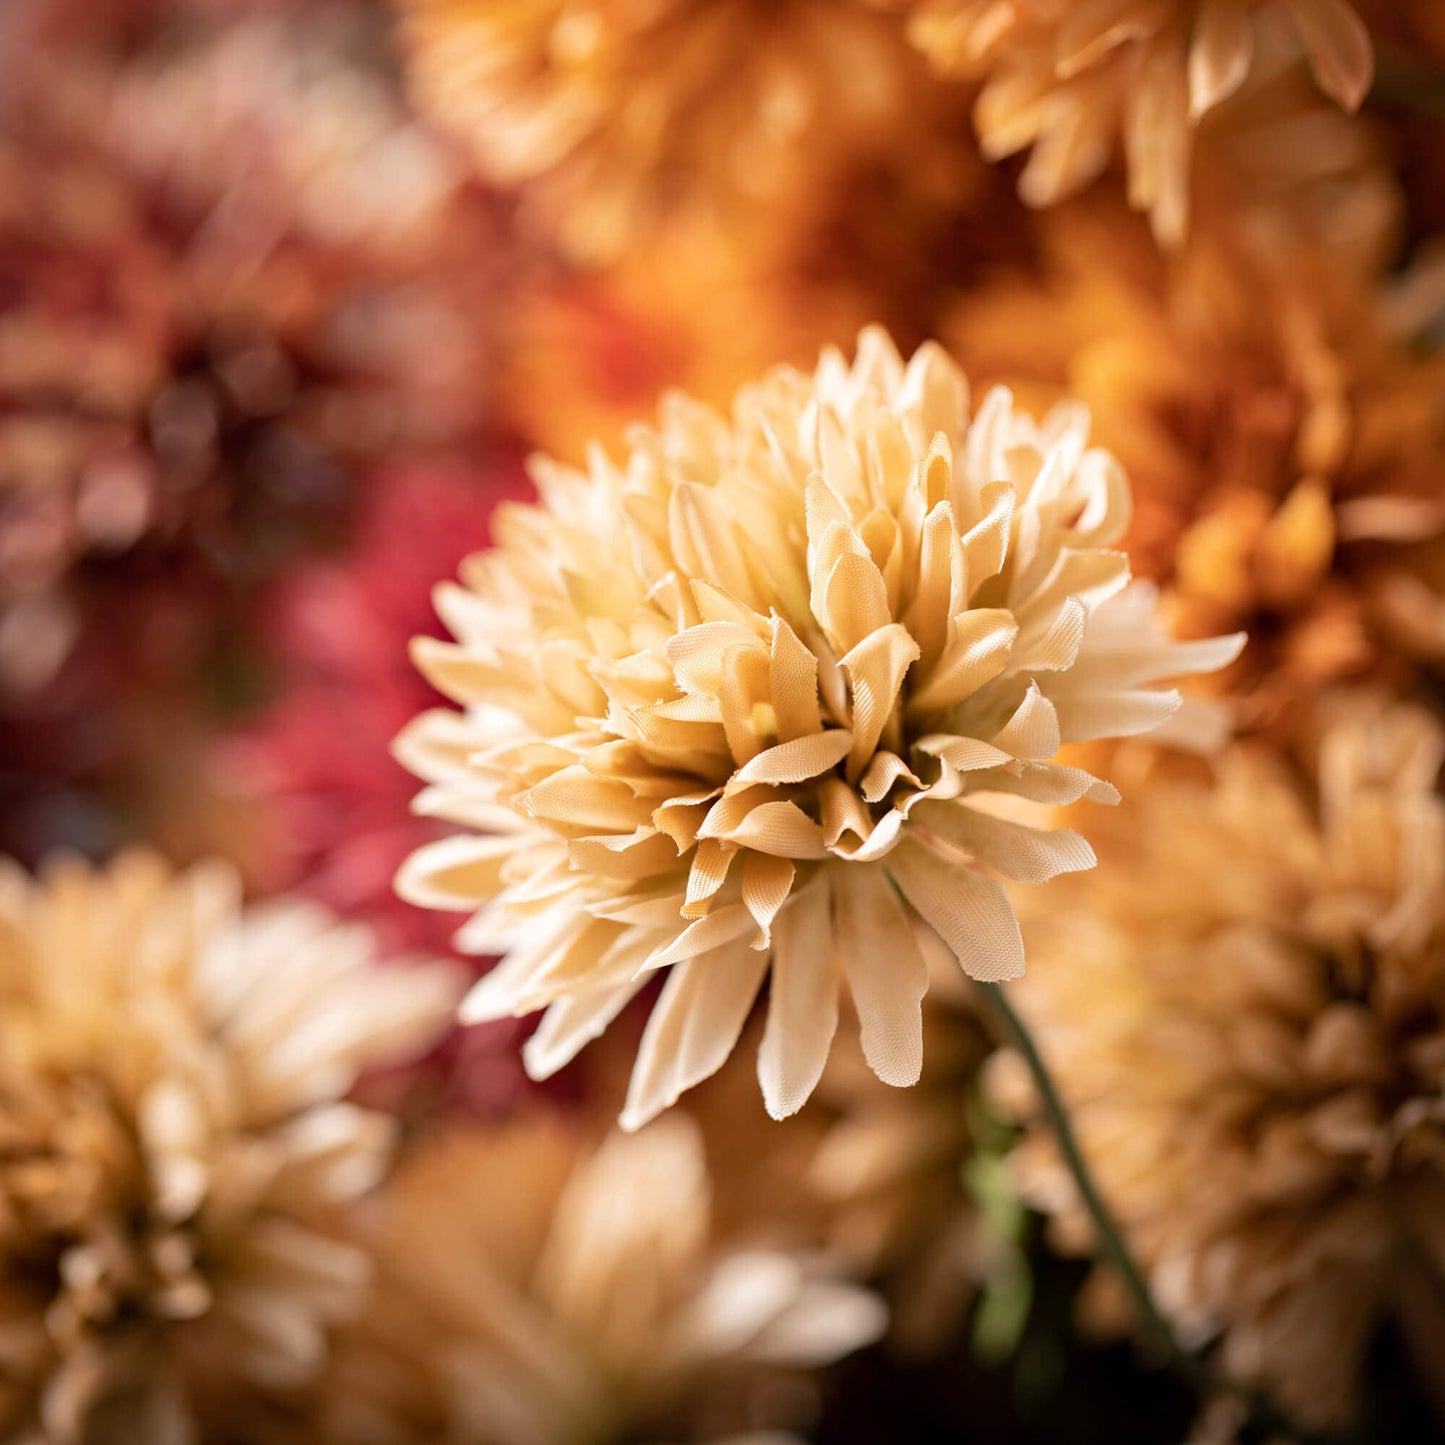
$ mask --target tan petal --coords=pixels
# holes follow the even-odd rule
[[[909,1086],[919,1081],[923,1052],[922,1000],[928,986],[928,968],[914,938],[911,920],[879,865],[856,864],[834,874],[833,885],[837,942],[860,1023],[863,1054],[879,1079],[894,1086]]]
[[[640,1044],[620,1122],[621,1128],[632,1133],[677,1101],[681,1094],[718,1070],[731,1053],[754,1002],[768,964],[768,955],[751,950],[745,942],[734,942],[674,967],[650,1016]]]
[[[924,786],[921,781],[897,754],[887,751],[879,751],[873,758],[858,785],[862,797],[870,804],[876,804],[886,797],[896,783],[900,781],[906,782],[912,787],[920,789]]]
[[[816,657],[798,638],[786,621],[773,616],[769,682],[777,736],[783,742],[818,733],[823,728],[818,700],[818,662]]]
[[[944,501],[929,511],[922,527],[914,595],[905,614],[905,623],[918,645],[922,662],[931,667],[947,643],[950,620],[960,600],[956,596],[962,585],[963,558],[951,506]]]
[[[1018,624],[1013,614],[1005,609],[974,609],[960,614],[951,630],[953,635],[932,670],[910,694],[909,709],[912,714],[925,716],[951,707],[971,696],[977,689],[1000,674],[1009,663],[1011,649],[1018,631]]]
[[[1349,0],[1286,0],[1309,57],[1314,74],[1321,88],[1348,111],[1358,110],[1368,92],[1374,78],[1374,53],[1369,31]]]
[[[501,890],[501,870],[506,861],[518,849],[518,840],[511,836],[482,836],[458,835],[425,845],[412,853],[401,866],[395,884],[398,895],[406,901],[424,907],[461,910],[473,909]]]
[[[720,909],[692,922],[672,939],[653,950],[641,968],[648,971],[680,963],[726,944],[742,935],[752,934],[756,926],[749,911],[740,904],[734,904]]]
[[[758,925],[762,937],[753,943],[755,948],[766,946],[773,920],[788,898],[796,873],[795,865],[789,860],[751,852],[746,855],[742,878],[742,895],[744,903]]]
[[[1253,56],[1253,38],[1248,0],[1208,0],[1199,13],[1190,47],[1188,66],[1191,120],[1197,123],[1206,113],[1238,90],[1247,76]]]
[[[993,745],[1022,760],[1047,761],[1056,755],[1061,745],[1059,722],[1054,706],[1041,692],[1037,682],[1031,682],[1025,696],[1004,727],[992,740]]]
[[[777,786],[802,783],[829,771],[847,756],[854,743],[854,735],[846,730],[830,730],[779,744],[756,755],[733,776],[725,791],[735,792],[745,787],[757,784]]]
[[[630,834],[650,820],[651,808],[645,800],[639,799],[623,783],[594,775],[581,765],[573,765],[560,771],[522,796],[522,804],[531,816],[552,823],[596,831],[613,831]]]
[[[1011,524],[1017,499],[1014,489],[1005,482],[997,482],[983,488],[982,500],[986,515],[963,536],[960,546],[965,558],[967,586],[974,589],[1001,570],[1008,548]],[[991,395],[1001,398],[1004,408],[1008,406],[1009,400],[1007,392],[997,391]]]
[[[1021,976],[1024,971],[1023,944],[1017,920],[1000,884],[983,878],[961,863],[947,861],[917,841],[906,837],[888,858],[887,871],[921,918],[933,928],[971,977],[990,982]]]
[[[786,801],[773,801],[753,807],[724,835],[738,844],[775,856],[796,859],[820,859],[827,856],[822,832],[818,825],[793,803]]]
[[[550,1005],[537,1028],[523,1047],[523,1058],[527,1073],[534,1080],[545,1080],[572,1061],[582,1048],[602,1035],[626,1005],[646,983],[646,978],[636,978],[614,988],[596,990],[559,999]]]
[[[1084,871],[1094,866],[1097,860],[1088,842],[1073,830],[1042,830],[983,813],[960,803],[923,803],[913,811],[912,819],[933,834],[1018,883],[1042,883],[1062,873]]]
[[[696,919],[707,915],[712,899],[725,883],[731,864],[737,853],[737,848],[714,839],[703,839],[694,851],[688,877],[686,899],[681,911],[684,918]]]
[[[822,874],[793,898],[776,921],[767,1019],[758,1057],[758,1075],[768,1113],[777,1120],[795,1113],[811,1095],[825,1066],[838,1018],[838,969],[826,878]]]
[[[891,622],[885,579],[870,556],[850,553],[839,556],[827,575],[817,616],[833,646],[841,653],[847,652]]]
[[[675,867],[678,861],[678,851],[671,838],[651,827],[643,827],[630,834],[592,837],[572,840],[567,845],[569,858],[575,868],[625,880],[638,880],[650,877]]]
[[[872,757],[892,712],[909,668],[919,655],[917,645],[901,625],[893,623],[874,631],[843,657],[840,664],[848,675],[851,683],[853,733],[847,771],[849,779],[856,779]]]

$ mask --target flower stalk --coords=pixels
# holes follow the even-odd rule
[[[1179,1345],[1168,1321],[1158,1307],[1123,1234],[1098,1189],[1081,1152],[1068,1111],[1026,1023],[1013,1006],[1002,984],[978,981],[977,986],[987,996],[1008,1040],[1025,1060],[1059,1150],[1098,1238],[1100,1252],[1122,1281],[1137,1314],[1168,1366],[1204,1395],[1230,1394],[1241,1401],[1264,1437],[1283,1437],[1304,1445],[1340,1445],[1341,1436],[1300,1429],[1267,1395],[1220,1376],[1208,1363]]]

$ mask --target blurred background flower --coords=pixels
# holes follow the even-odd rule
[[[1418,345],[1434,310],[1427,292],[1412,297],[1410,277],[1364,272],[1336,254],[1201,233],[1179,254],[1165,257],[1119,207],[1087,201],[1041,217],[1038,264],[992,281],[960,300],[947,334],[977,376],[1010,384],[1041,405],[1069,393],[1090,406],[1099,440],[1117,454],[1132,478],[1144,477],[1127,546],[1139,574],[1161,582],[1180,627],[1190,636],[1241,627],[1250,637],[1244,656],[1219,682],[1241,702],[1239,719],[1247,727],[1278,726],[1323,683],[1370,676],[1403,685],[1445,661],[1445,619],[1434,578],[1445,543],[1445,504],[1438,463],[1445,452],[1445,365],[1437,351]]]
[[[952,87],[931,81],[895,18],[856,0],[668,0],[647,4],[570,5],[563,0],[519,0],[480,5],[468,0],[400,0],[417,102],[465,138],[489,180],[523,187],[526,218],[575,258],[594,263],[615,260],[656,222],[677,212],[744,226],[757,215],[779,231],[804,222],[863,163],[885,167],[893,183],[895,207],[927,206],[948,193],[968,157],[947,144],[952,115],[963,108]]]
[[[1189,170],[1194,127],[1244,85],[1255,58],[1255,18],[1287,18],[1321,89],[1348,111],[1359,108],[1373,80],[1371,36],[1349,0],[1038,0],[1000,5],[991,0],[890,0],[909,14],[909,36],[942,71],[982,81],[974,112],[983,154],[995,160],[1031,147],[1031,156],[1019,179],[1020,194],[1032,206],[1053,206],[1098,178],[1120,149],[1127,160],[1129,203],[1149,215],[1155,235],[1164,245],[1178,244],[1188,230]]]
[[[279,580],[260,612],[258,634],[275,676],[277,699],[217,748],[213,762],[213,785],[227,807],[248,811],[252,885],[263,892],[299,889],[343,914],[369,923],[388,952],[450,953],[456,919],[403,904],[392,890],[393,875],[411,851],[442,834],[439,823],[412,813],[413,779],[389,754],[393,738],[417,712],[441,700],[410,661],[410,639],[439,631],[431,599],[433,586],[488,541],[490,509],[503,497],[530,492],[515,455],[502,450],[483,475],[435,466],[399,466],[369,481],[346,552],[306,562]],[[370,1081],[372,1096],[387,1082],[395,1089],[443,1087],[448,1102],[490,1112],[510,1105],[524,1080],[517,1051],[524,1030],[513,1023],[455,1029],[441,1053],[422,1073]]]
[[[556,1445],[636,1439],[718,1440],[810,1423],[818,1401],[805,1373],[876,1339],[887,1321],[883,1305],[866,1291],[839,1279],[826,1257],[788,1248],[777,1232],[787,1224],[755,1193],[752,1227],[717,1230],[703,1137],[687,1117],[677,1113],[634,1136],[612,1135],[598,1145],[574,1128],[523,1118],[504,1126],[456,1128],[421,1146],[376,1203],[362,1233],[378,1256],[381,1283],[370,1313],[339,1338],[333,1372],[303,1409],[298,1440]]]
[[[1165,1307],[1191,1344],[1218,1338],[1230,1372],[1277,1389],[1300,1420],[1339,1425],[1358,1409],[1364,1360],[1384,1316],[1393,1317],[1425,1386],[1438,1387],[1445,1328],[1445,1133],[1440,1091],[1445,1045],[1441,898],[1445,898],[1445,807],[1437,790],[1445,737],[1435,717],[1344,697],[1315,714],[1319,735],[1301,761],[1246,746],[1222,760],[1218,781],[1159,785],[1124,817],[1087,890],[1060,883],[1052,909],[1028,919],[1033,970],[1015,994],[1054,1068],[1088,1159]],[[1096,1247],[1092,1232],[1045,1129],[1029,1129],[1014,1159],[1026,1197],[1053,1216],[1057,1242],[1074,1251]],[[1015,1057],[993,1060],[997,1091],[1030,1117]],[[1118,1321],[1118,1291],[1101,1286],[1093,1302]]]
[[[368,934],[303,903],[274,903],[242,915],[236,877],[222,864],[175,873],[153,855],[129,854],[102,871],[59,859],[35,881],[7,862],[0,874],[0,1081],[4,1371],[0,1423],[8,1438],[95,1442],[192,1439],[239,1398],[304,1382],[322,1367],[328,1327],[364,1302],[367,1256],[329,1238],[333,1216],[382,1177],[396,1141],[394,1121],[344,1101],[361,1069],[425,1050],[453,1011],[459,979],[446,968],[377,971]]]
[[[24,760],[5,845],[30,854],[73,835],[61,785],[167,766],[149,750],[160,696],[179,691],[180,708],[218,680],[216,650],[232,647],[258,586],[310,544],[339,535],[358,489],[357,472],[380,458],[465,444],[487,425],[494,353],[488,318],[505,272],[499,211],[401,107],[379,16],[366,6],[323,7],[303,21],[249,16],[218,29],[166,26],[145,6],[153,30],[37,26],[16,49],[0,115],[0,295],[0,710]],[[45,718],[40,746],[27,746],[26,719]]]

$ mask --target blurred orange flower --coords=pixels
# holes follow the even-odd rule
[[[1195,126],[1245,84],[1255,57],[1257,20],[1288,19],[1322,89],[1349,111],[1359,107],[1374,77],[1370,33],[1349,0],[1150,0],[887,0],[909,11],[909,36],[943,71],[982,81],[974,113],[984,154],[994,160],[1033,147],[1020,179],[1020,193],[1031,206],[1051,206],[1099,177],[1121,145],[1127,158],[1130,203],[1148,214],[1161,242],[1177,244],[1187,232],[1190,154]]]
[[[705,221],[760,217],[777,229],[807,221],[863,160],[884,167],[893,181],[895,214],[906,214],[912,201],[948,192],[970,163],[947,133],[964,100],[948,85],[934,81],[904,38],[901,20],[855,0],[668,0],[644,4],[617,0],[581,7],[559,0],[398,0],[417,102],[469,142],[486,177],[500,184],[523,187],[525,214],[575,258],[588,262],[613,261],[664,215],[700,213]]]
[[[1136,511],[1128,542],[1140,574],[1165,583],[1189,635],[1242,627],[1251,639],[1239,664],[1216,680],[1247,700],[1245,723],[1274,723],[1323,682],[1364,673],[1406,679],[1414,667],[1445,662],[1445,605],[1432,579],[1445,562],[1445,505],[1440,496],[1439,459],[1445,443],[1445,360],[1412,344],[1413,333],[1431,316],[1430,295],[1300,246],[1257,248],[1217,234],[1200,235],[1176,258],[1161,257],[1142,228],[1117,208],[1083,202],[1041,219],[1037,270],[1001,278],[960,302],[950,335],[962,360],[975,374],[1014,385],[1033,405],[1070,393],[1090,407],[1099,439],[1119,456],[1135,483]]]

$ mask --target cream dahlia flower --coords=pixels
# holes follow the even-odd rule
[[[1215,785],[1159,785],[1118,826],[1087,889],[1064,884],[1049,916],[1025,925],[1035,965],[1015,996],[1063,1093],[1089,1166],[1151,1280],[1158,1300],[1191,1344],[1218,1338],[1230,1373],[1276,1389],[1304,1423],[1341,1420],[1356,1401],[1364,1356],[1383,1318],[1390,1315],[1430,1378],[1437,1375],[1445,1279],[1445,805],[1438,782],[1445,741],[1439,720],[1411,709],[1353,704],[1327,726],[1314,761],[1302,769],[1266,750],[1227,753]],[[1061,1243],[1086,1251],[1093,1242],[1073,1185],[1042,1123],[1029,1129],[1015,1161],[1025,1195],[1053,1216]],[[1000,1092],[1018,1099],[1005,1055],[996,1062]]]
[[[1349,0],[887,0],[910,11],[909,32],[915,43],[944,71],[983,80],[974,115],[984,153],[993,160],[1034,148],[1020,179],[1020,194],[1029,205],[1050,206],[1097,178],[1122,143],[1128,163],[1131,202],[1150,213],[1161,241],[1178,242],[1187,227],[1189,163],[1194,130],[1202,118],[1239,90],[1252,70],[1259,22],[1287,19],[1308,56],[1319,87],[1349,111],[1359,107],[1373,80],[1373,49],[1368,30]]]
[[[464,1006],[473,1020],[552,1007],[526,1049],[527,1068],[541,1078],[573,1058],[659,970],[669,971],[640,1047],[622,1122],[635,1129],[723,1063],[770,973],[769,1010],[757,1068],[769,1111],[779,1118],[798,1110],[818,1082],[836,1025],[840,974],[848,979],[868,1063],[885,1082],[908,1086],[920,1077],[927,970],[912,922],[933,928],[974,978],[1008,979],[1024,969],[1019,930],[997,874],[1036,883],[1095,861],[1077,833],[1043,831],[995,816],[989,800],[1114,800],[1109,784],[1053,760],[1063,743],[1155,730],[1180,706],[1156,679],[1218,666],[1237,652],[1239,637],[1176,646],[1161,631],[1149,590],[1127,590],[1128,559],[1110,548],[1128,522],[1129,484],[1109,455],[1087,448],[1087,416],[1064,406],[1036,424],[995,391],[971,418],[964,376],[933,344],[905,364],[883,332],[864,332],[854,365],[827,351],[813,376],[782,367],[738,394],[730,420],[677,395],[665,402],[658,431],[636,430],[624,464],[594,455],[588,474],[537,462],[541,505],[502,508],[493,529],[500,545],[463,565],[464,586],[441,586],[436,603],[457,642],[417,641],[414,655],[432,683],[467,709],[427,713],[399,738],[398,756],[431,784],[417,806],[473,830],[418,850],[398,875],[402,895],[427,906],[479,910],[457,937],[465,950],[506,955]]]
[[[381,1177],[392,1151],[392,1123],[343,1100],[360,1069],[420,1051],[444,1024],[456,997],[451,971],[378,970],[365,932],[338,926],[308,904],[279,904],[242,914],[234,876],[220,864],[175,875],[154,856],[135,854],[100,872],[66,860],[33,880],[9,864],[0,869],[0,1316],[0,1435],[61,1445],[193,1440],[199,1423],[240,1394],[292,1387],[309,1379],[324,1363],[327,1329],[363,1303],[367,1257],[331,1239],[331,1218]]]
[[[697,1126],[678,1113],[633,1136],[614,1134],[596,1148],[576,1125],[531,1117],[503,1125],[459,1127],[419,1145],[377,1200],[363,1236],[378,1262],[378,1284],[370,1310],[338,1338],[332,1367],[298,1409],[295,1435],[276,1429],[255,1434],[269,1445],[295,1440],[311,1445],[412,1445],[423,1440],[455,1445],[599,1445],[626,1440],[743,1441],[745,1431],[806,1426],[817,1401],[806,1374],[878,1338],[887,1314],[873,1294],[839,1279],[827,1259],[718,1224],[708,1160]]]

